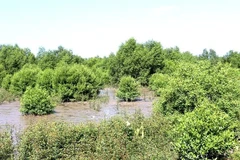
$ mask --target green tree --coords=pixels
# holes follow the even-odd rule
[[[46,90],[50,93],[52,93],[54,91],[53,88],[53,84],[54,70],[52,69],[45,69],[45,70],[39,73],[38,76],[36,83],[38,87]]]
[[[1,64],[0,65],[0,82],[1,84],[4,78],[7,74],[7,71],[6,71],[4,66]]]
[[[130,39],[120,46],[119,50],[117,51],[116,55],[110,55],[109,58],[110,59],[109,70],[110,75],[112,78],[113,83],[118,83],[121,77],[126,76],[130,76],[136,79],[143,85],[147,85],[148,83],[148,78],[154,73],[155,73],[163,68],[163,64],[164,56],[163,50],[161,44],[155,41],[149,41],[143,44],[138,44],[134,38],[130,38]]]
[[[129,71],[131,71],[131,69],[130,69],[132,66],[133,65],[131,59],[132,61],[132,55],[135,50],[137,46],[136,40],[134,38],[130,38],[126,43],[121,45],[116,55],[117,56],[112,56],[111,60],[110,69],[110,74],[112,77],[113,82],[115,83],[119,82],[120,78],[125,75],[129,75]]]
[[[235,133],[236,128],[236,124],[231,117],[213,105],[205,104],[195,109],[193,112],[187,113],[176,121],[178,121],[173,129],[174,141],[174,145],[175,149],[179,154],[179,159],[189,159],[193,160],[206,159],[217,159],[229,157],[228,156],[230,152],[236,144]]]
[[[4,90],[9,90],[11,83],[12,75],[9,74],[5,76],[2,81],[2,88],[6,89]]]
[[[94,72],[90,69],[82,65],[64,65],[56,68],[54,72],[53,83],[53,88],[55,92],[59,94],[63,102],[64,101],[70,101],[71,99],[80,100],[87,100],[96,96],[97,96],[98,93],[101,87],[101,82],[99,78],[95,76]]]
[[[167,74],[157,73],[156,73],[152,75],[149,80],[149,86],[151,89],[151,90],[155,91],[156,95],[160,96],[161,90],[165,88],[166,88],[167,84],[168,85],[170,78]]]
[[[52,50],[46,51],[44,48],[40,48],[38,54],[36,58],[37,58],[37,62],[39,67],[44,70],[44,69],[48,68],[53,69],[57,66],[58,63],[75,64],[76,63],[78,64],[83,62],[83,59],[79,56],[73,55],[72,51],[70,50],[68,50],[61,46],[59,46],[57,50]]]
[[[22,49],[17,46],[18,45],[13,46],[9,45],[0,45],[0,84],[2,83],[2,79],[8,74],[13,74],[21,69],[25,64],[30,63],[32,64],[35,63],[35,58],[34,56],[29,49]]]
[[[97,57],[90,58],[88,59],[84,59],[86,60],[82,63],[85,65],[92,69],[92,70],[96,76],[100,79],[101,83],[102,86],[106,84],[109,84],[110,83],[109,66],[109,59],[106,57],[102,58],[97,56]]]
[[[156,111],[159,111],[165,114],[172,114],[176,112],[184,114],[185,113],[191,111],[202,103],[203,99],[207,99],[212,103],[217,105],[221,109],[232,117],[240,119],[240,73],[238,69],[233,68],[226,64],[219,63],[213,66],[211,64],[209,61],[201,61],[197,64],[187,63],[179,63],[176,70],[171,75],[167,86],[159,90],[160,97],[154,105]]]
[[[206,49],[204,49],[202,54],[200,56],[199,54],[199,59],[202,60],[209,60],[212,64],[216,64],[219,60],[219,58],[216,53],[213,49],[210,49],[209,51]]]
[[[223,57],[223,61],[226,63],[230,63],[232,67],[239,68],[240,68],[240,53],[232,50],[230,51]]]
[[[41,70],[35,65],[28,65],[24,67],[19,71],[17,72],[12,76],[11,83],[9,90],[13,93],[19,96],[20,96],[25,92],[27,87],[33,87],[37,84],[36,83],[38,76],[39,72],[41,72]]]
[[[119,98],[124,100],[125,101],[131,101],[135,100],[139,95],[140,97],[139,87],[138,89],[139,85],[137,82],[136,82],[134,78],[127,76],[129,77],[122,77],[119,84],[119,89],[117,91],[117,95],[115,95]]]
[[[31,88],[29,87],[26,91],[21,98],[21,104],[20,111],[24,114],[42,115],[48,114],[53,112],[54,107],[55,107],[51,101],[51,99],[49,93],[45,90],[38,88],[39,87]]]

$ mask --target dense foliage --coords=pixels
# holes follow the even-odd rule
[[[160,94],[162,90],[162,89],[166,88],[169,82],[170,78],[167,74],[157,73],[156,73],[152,75],[149,80],[149,86],[151,89],[151,90],[155,91],[156,95],[160,96]]]
[[[175,134],[175,141],[174,145],[177,152],[178,151],[180,159],[217,159],[227,157],[229,156],[230,152],[236,144],[235,133],[236,127],[235,123],[230,116],[223,112],[217,107],[205,104],[206,105],[201,106],[193,111],[194,112],[187,113],[182,117],[177,120],[179,121],[173,130]]]
[[[101,87],[101,82],[99,78],[95,76],[94,72],[90,69],[89,68],[82,65],[64,65],[56,68],[54,72],[53,81],[53,88],[56,93],[61,97],[62,101],[70,101],[71,99],[82,100],[82,101],[87,100],[91,98],[96,97]]]
[[[22,49],[16,45],[15,46],[5,45],[0,45],[0,85],[2,82],[3,77],[8,74],[13,74],[22,68],[25,64],[29,63],[33,63],[35,62],[35,58],[34,56],[29,49]]]
[[[104,121],[99,124],[71,125],[64,123],[46,122],[42,122],[27,128],[21,136],[18,153],[20,154],[19,159],[153,159],[176,159],[176,153],[171,150],[170,140],[168,136],[166,136],[166,132],[170,127],[167,121],[163,117],[145,118],[140,115],[134,115],[134,117],[124,118],[116,117],[107,121]]]
[[[140,81],[142,85],[147,85],[148,83],[148,79],[150,75],[163,68],[163,50],[161,44],[157,42],[153,41],[149,41],[144,44],[137,44],[135,39],[131,38],[126,43],[121,45],[117,53],[116,52],[116,56],[112,56],[110,59],[110,74],[112,77],[112,81],[115,83],[119,82],[120,78],[124,76],[130,76]]]
[[[59,46],[57,50],[51,50],[47,51],[43,48],[40,48],[39,53],[38,53],[36,58],[38,66],[43,70],[48,68],[53,69],[57,66],[58,63],[74,64],[78,64],[83,62],[83,60],[81,57],[74,55],[73,55],[72,51],[66,49],[61,46]]]
[[[239,71],[227,65],[219,63],[213,66],[207,62],[200,62],[196,64],[186,63],[179,63],[178,68],[172,73],[167,85],[163,88],[157,91],[161,94],[159,100],[155,104],[155,109],[165,114],[172,114],[176,112],[184,114],[186,112],[191,111],[202,103],[204,99],[208,100],[209,102],[214,104],[233,117],[239,118],[240,104],[240,78]],[[152,87],[157,87],[155,82]],[[155,75],[156,79],[159,78]]]
[[[38,76],[36,83],[38,87],[46,90],[50,93],[51,93],[55,90],[53,88],[53,84],[54,70],[52,69],[45,69],[45,70],[39,73]]]
[[[53,102],[52,102],[50,97],[47,91],[39,88],[37,87],[33,88],[28,88],[21,98],[21,106],[20,111],[24,114],[42,115],[48,114],[53,112],[54,106]]]
[[[36,85],[36,81],[38,77],[38,73],[41,71],[38,67],[34,65],[29,65],[31,66],[26,66],[24,67],[19,71],[14,74],[11,79],[11,83],[9,89],[11,92],[19,96],[23,95],[27,88],[28,87],[34,87]]]
[[[139,85],[135,80],[134,78],[130,77],[122,77],[119,84],[119,90],[118,88],[116,96],[121,99],[123,99],[125,101],[131,101],[135,100],[139,95],[140,97]]]

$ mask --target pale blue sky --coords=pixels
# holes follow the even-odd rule
[[[240,1],[238,0],[114,0],[32,0],[0,0],[0,44],[17,44],[21,47],[31,49],[32,52],[36,54],[39,47],[44,47],[47,49],[55,49],[60,45],[83,57],[102,56],[107,56],[112,52],[116,52],[121,44],[133,36],[140,43],[145,42],[152,39],[160,42],[165,47],[171,47],[178,46],[181,51],[189,51],[195,54],[200,54],[204,48],[213,48],[219,55],[223,55],[230,50],[240,51]]]

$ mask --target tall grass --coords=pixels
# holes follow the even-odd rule
[[[97,111],[100,111],[102,103],[103,104],[105,104],[109,102],[109,96],[105,95],[101,96],[99,96],[91,100],[89,100],[89,107]]]
[[[4,160],[13,159],[14,153],[13,141],[12,140],[11,133],[10,129],[4,129],[0,128],[0,160]]]
[[[0,104],[4,102],[10,102],[14,100],[15,100],[15,96],[9,92],[4,89],[0,88]]]
[[[170,144],[171,140],[166,134],[170,127],[169,123],[162,117],[157,116],[149,118],[144,118],[141,114],[137,114],[130,117],[117,117],[98,123],[81,124],[77,125],[71,125],[67,123],[45,122],[41,122],[35,125],[29,127],[22,133],[18,147],[19,159],[86,159],[171,159],[176,159],[177,155],[172,149]]]

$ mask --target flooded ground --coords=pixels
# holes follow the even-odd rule
[[[56,107],[54,113],[49,115],[43,116],[24,116],[19,112],[20,104],[19,102],[14,102],[0,105],[0,126],[10,125],[20,129],[44,119],[50,121],[62,121],[66,122],[77,123],[93,121],[98,121],[109,118],[116,115],[128,113],[126,114],[132,114],[138,110],[140,110],[144,115],[148,116],[152,113],[152,109],[153,93],[149,91],[145,88],[141,89],[142,96],[135,102],[123,102],[119,101],[115,96],[115,88],[107,88],[100,91],[100,97],[98,100],[87,102],[75,102],[63,103]]]

